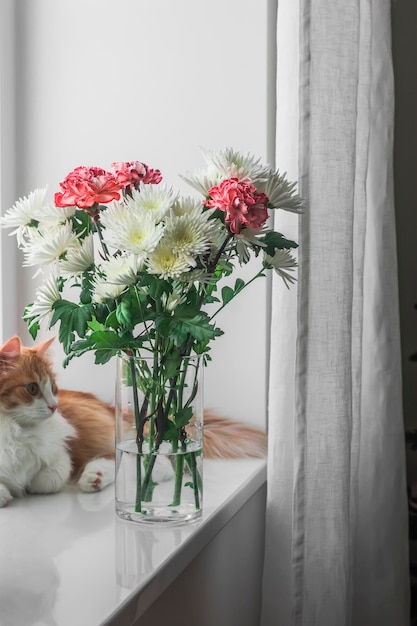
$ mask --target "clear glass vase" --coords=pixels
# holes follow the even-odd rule
[[[179,524],[197,520],[202,514],[203,428],[203,362],[201,357],[161,356],[157,354],[146,358],[124,355],[117,357],[116,396],[116,512],[121,518],[146,523]]]

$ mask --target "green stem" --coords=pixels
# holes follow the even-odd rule
[[[197,461],[196,461],[198,454],[197,452],[190,452],[185,455],[185,460],[189,470],[193,476],[194,478],[194,472],[195,470],[196,482],[201,493],[202,491],[203,485],[202,478],[197,466]],[[194,459],[193,464],[191,461],[191,455],[193,455]]]
[[[144,495],[144,501],[149,501],[153,488],[152,473],[155,464],[156,458],[156,454],[150,453],[148,457],[148,462],[146,468],[144,479],[142,485],[142,492]]]
[[[195,507],[197,510],[200,509],[200,496],[198,492],[202,490],[202,484],[201,477],[198,471],[196,457],[196,453],[192,451],[189,455],[189,461],[187,458],[187,463],[191,471],[193,483],[194,499],[195,503]]]
[[[135,505],[135,512],[140,513],[142,512],[142,471],[141,469],[142,455],[138,448],[138,453],[136,459],[136,482]]]
[[[210,320],[214,320],[213,319],[234,297],[240,293],[253,282],[258,278],[265,275],[263,274],[264,268],[261,269],[261,270],[246,283],[244,284],[240,290],[236,292],[230,300],[225,304],[223,304],[211,315]]]
[[[159,379],[161,364],[158,358],[158,354],[154,353],[153,373],[154,381],[153,389],[157,391],[150,395],[150,409],[149,420],[150,424],[149,441],[149,453],[145,462],[145,474],[141,486],[142,501],[148,501],[152,499],[152,494],[155,484],[152,479],[152,474],[156,460],[156,456],[164,436],[167,422],[172,411],[176,412],[183,407],[183,391],[188,365],[183,363],[183,367],[170,382],[171,386],[164,407],[163,397],[158,397],[161,393],[160,389],[166,382]],[[193,477],[195,505],[198,510],[200,507],[199,488],[201,492],[201,476],[199,480],[195,456],[193,452],[188,462],[186,451],[186,432],[183,426],[178,432],[178,439],[172,441],[172,452],[176,455],[180,442],[184,452],[177,455],[175,471],[175,478],[173,499],[172,506],[180,505],[184,470],[184,462],[187,462]],[[191,397],[185,406],[189,406],[197,391],[197,382],[198,366],[195,371]]]
[[[141,298],[140,298],[137,286],[136,284],[134,287],[134,293],[135,293],[138,306],[140,313],[140,317],[143,321],[144,329],[145,329],[144,334],[146,334],[150,345],[154,353],[156,352],[155,347],[152,342],[151,335],[146,319],[144,319],[145,317],[142,305]]]
[[[172,506],[178,506],[181,501],[181,494],[183,478],[184,468],[184,454],[178,454],[176,458],[176,466],[175,481],[173,501]]]
[[[159,373],[157,352],[155,350],[153,357],[152,375],[153,379],[152,389],[150,403],[149,436],[149,453],[147,456],[146,462],[145,475],[142,484],[142,490],[144,501],[150,501],[154,486],[154,482],[152,479],[152,474],[156,459],[155,453],[159,446],[157,442],[154,447],[155,435],[155,415],[158,405],[158,401],[157,396],[159,392],[154,389],[158,390],[159,384],[159,380],[155,381],[155,376]]]
[[[136,429],[136,441],[138,452],[136,462],[136,484],[135,507],[135,512],[141,512],[142,492],[141,460],[142,456],[143,430],[146,417],[148,402],[148,398],[146,395],[141,409],[139,409],[138,392],[137,387],[135,363],[134,357],[130,355],[129,360],[131,374],[134,410]]]
[[[193,401],[197,393],[198,389],[198,375],[200,364],[199,360],[197,363],[195,367],[194,378],[192,386],[192,391],[185,405],[185,407],[189,407]]]
[[[229,233],[222,244],[213,260],[209,265],[207,269],[207,275],[213,274],[216,269],[218,262],[226,247],[229,242],[233,237],[233,233]],[[206,294],[206,289],[207,288],[203,287],[199,299],[198,308],[201,308]]]
[[[105,256],[106,260],[109,259],[110,255],[109,251],[105,242],[104,242],[101,225],[99,221],[95,221],[95,225],[102,248],[103,252]]]

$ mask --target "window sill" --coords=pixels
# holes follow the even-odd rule
[[[82,494],[72,487],[59,494],[48,496],[30,496],[15,501],[0,511],[0,556],[2,563],[0,576],[0,622],[41,624],[54,623],[58,626],[111,626],[121,623],[130,623],[138,619],[262,486],[266,480],[266,462],[262,460],[206,460],[204,467],[204,504],[202,520],[193,524],[169,528],[151,528],[119,519],[114,512],[114,493],[111,487],[98,494]]]

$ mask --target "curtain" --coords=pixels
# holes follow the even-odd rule
[[[307,204],[303,216],[277,215],[275,227],[300,241],[298,286],[289,292],[277,281],[272,284],[269,419],[268,488],[262,626],[405,626],[408,622],[408,556],[404,434],[401,394],[399,324],[393,186],[393,81],[390,34],[390,0],[279,0],[277,32],[277,105],[276,166],[300,181],[300,192]]]

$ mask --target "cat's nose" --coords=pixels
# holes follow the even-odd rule
[[[56,410],[57,409],[57,405],[55,404],[50,404],[52,405],[48,405],[48,407],[53,414]]]

